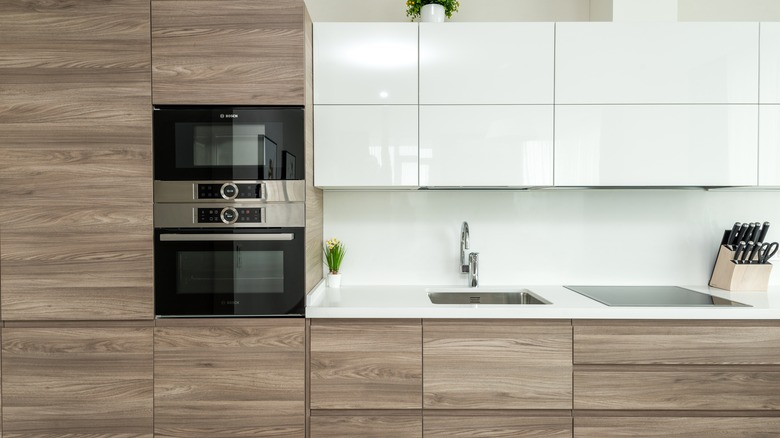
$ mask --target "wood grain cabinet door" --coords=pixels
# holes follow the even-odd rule
[[[300,105],[304,105],[304,0],[152,0],[152,47],[153,99],[155,104]]]
[[[152,247],[151,96],[149,0],[61,1],[2,0],[0,4],[0,39],[3,53],[0,59],[0,255],[3,320],[69,319],[74,320],[147,319],[153,318],[152,269]]]
[[[657,438],[702,438],[725,437],[754,438],[770,438],[777,437],[780,430],[780,418],[761,417],[615,417],[574,418],[574,438],[623,438],[634,437]]]
[[[424,416],[424,437],[430,438],[477,437],[504,438],[535,438],[539,437],[552,438],[572,438],[572,417],[521,416],[517,415],[501,415],[497,412],[485,414],[467,415],[461,412],[455,414],[445,413],[441,415],[431,414]]]
[[[388,437],[397,438],[419,438],[423,437],[422,428],[422,418],[419,414],[415,415],[387,415],[385,411],[376,411],[374,415],[341,415],[311,416],[310,421],[311,426],[310,438],[384,438]]]
[[[424,390],[424,409],[572,409],[572,331],[571,322],[506,320],[436,320],[426,319],[423,324]]]
[[[310,359],[310,401],[311,409],[421,409],[422,381],[421,320],[322,320],[316,319],[311,322]]]
[[[106,437],[153,437],[152,407],[153,403],[153,329],[149,327],[90,327],[86,328],[4,328],[2,342],[2,413],[3,437]]]
[[[155,382],[155,437],[208,437],[213,438],[244,437],[303,437],[305,429],[305,323],[303,319],[264,319],[259,320],[167,322],[170,326],[155,327]]]

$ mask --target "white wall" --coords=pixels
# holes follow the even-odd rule
[[[342,268],[344,285],[386,284],[465,285],[467,276],[459,274],[459,234],[462,220],[468,221],[471,229],[471,250],[480,252],[481,284],[488,285],[597,284],[634,285],[653,284],[702,285],[708,282],[722,233],[736,221],[769,221],[775,224],[768,234],[769,239],[780,240],[780,192],[754,192],[683,190],[541,190],[528,192],[446,191],[374,192],[325,192],[324,229],[325,238],[336,237],[344,241],[348,249]],[[780,269],[775,269],[770,283],[780,285]]]

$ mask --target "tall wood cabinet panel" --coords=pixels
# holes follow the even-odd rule
[[[312,409],[422,409],[422,329],[420,320],[374,320],[312,320],[310,342],[311,353],[310,388],[310,404]]]
[[[423,332],[424,392],[424,409],[572,409],[572,328],[569,321],[475,320],[437,320],[425,319]]]
[[[249,321],[205,321],[171,322],[169,326],[155,327],[154,388],[155,437],[233,437],[238,436],[299,437],[304,435],[305,411],[305,321],[301,319],[265,319]]]
[[[152,48],[153,100],[157,104],[304,105],[304,0],[275,0],[267,1],[245,0],[152,0]]]
[[[101,327],[75,328],[4,328],[2,342],[2,424],[5,437],[153,437],[152,405],[153,401],[153,332],[151,327]]]
[[[141,0],[119,0],[108,2],[38,2],[23,0],[11,0],[0,3],[0,38],[5,46],[0,64],[0,206],[0,287],[2,291],[2,320],[77,319],[137,319],[152,318],[151,113],[149,1]]]

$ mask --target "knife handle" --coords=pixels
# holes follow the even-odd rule
[[[731,245],[736,243],[736,238],[738,234],[741,224],[740,222],[736,222],[728,235],[726,242],[727,245]]]
[[[754,260],[758,254],[761,244],[759,243],[755,243],[748,257],[748,263],[758,263],[758,259]]]
[[[750,258],[749,258],[752,253],[754,246],[754,242],[752,241],[748,241],[745,249],[742,255],[742,263],[749,263]]]
[[[766,237],[770,224],[769,222],[764,222],[763,226],[762,226],[758,241],[764,242],[766,241]]]
[[[749,222],[747,231],[745,236],[743,240],[748,241],[748,242],[753,241],[753,235],[755,227],[755,223],[750,223]]]
[[[761,224],[760,222],[756,222],[752,238],[751,238],[754,242],[758,242],[761,240],[759,240],[761,229]]]
[[[737,242],[742,242],[746,240],[745,238],[747,233],[748,227],[749,226],[747,223],[743,223],[740,228],[739,234],[738,234],[736,239],[734,240]]]
[[[740,259],[742,254],[746,247],[746,245],[744,241],[740,241],[736,248],[732,261],[733,261],[738,264],[741,263]]]

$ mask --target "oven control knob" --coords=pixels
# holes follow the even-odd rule
[[[229,200],[235,199],[238,195],[239,191],[237,185],[233,183],[229,182],[223,184],[220,189],[220,193],[223,198]]]
[[[220,219],[226,224],[233,224],[238,220],[239,216],[238,211],[234,208],[230,207],[226,207],[221,210],[220,215]]]

